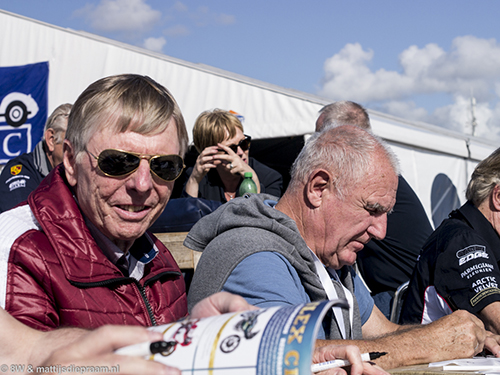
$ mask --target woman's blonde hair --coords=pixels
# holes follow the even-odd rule
[[[228,111],[217,109],[202,112],[198,117],[195,122],[193,130],[193,141],[197,151],[201,153],[206,147],[214,146],[226,139],[233,138],[236,134],[238,128],[243,132],[243,126],[239,119]]]

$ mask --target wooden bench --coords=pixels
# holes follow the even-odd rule
[[[172,254],[178,265],[181,270],[195,270],[202,252],[193,251],[184,246],[183,242],[188,232],[173,232],[171,233],[154,233],[157,238],[161,240],[163,244],[167,247]]]

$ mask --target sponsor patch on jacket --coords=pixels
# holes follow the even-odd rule
[[[500,294],[500,290],[496,287],[491,287],[482,290],[473,297],[470,301],[471,306],[473,306],[473,307],[478,304],[481,300],[489,296],[496,294]]]
[[[15,175],[14,176],[19,174],[20,172],[21,174],[22,169],[22,165],[20,164],[16,165],[15,165],[10,168],[11,174],[11,175]]]
[[[9,184],[9,191],[12,191],[19,188],[25,188],[26,186],[26,180],[24,179],[19,179],[21,180],[16,180]]]
[[[458,251],[457,251],[456,255],[459,260],[459,266],[463,265],[464,264],[473,259],[481,258],[488,259],[489,257],[486,251],[486,250],[485,246],[481,245],[471,245],[467,247]]]
[[[461,276],[462,280],[465,276],[467,279],[471,279],[472,277],[481,273],[490,273],[494,271],[494,265],[486,262],[480,262],[482,263],[475,264],[472,266],[467,268],[465,271],[461,273]]]

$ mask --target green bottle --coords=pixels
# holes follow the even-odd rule
[[[252,193],[257,193],[257,188],[255,183],[252,178],[252,172],[245,172],[244,174],[244,178],[240,185],[239,192],[239,196],[242,196],[247,193],[251,194]]]

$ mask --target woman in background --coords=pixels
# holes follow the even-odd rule
[[[281,174],[254,159],[249,156],[251,137],[244,134],[243,126],[239,119],[230,112],[218,109],[211,111],[206,111],[200,114],[196,120],[193,130],[193,141],[199,155],[193,168],[188,169],[187,173],[189,177],[185,186],[185,191],[189,196],[222,202],[224,203],[238,196],[238,190],[245,172],[252,172],[252,177],[257,187],[257,192],[269,194],[280,197],[282,193],[283,181]]]

